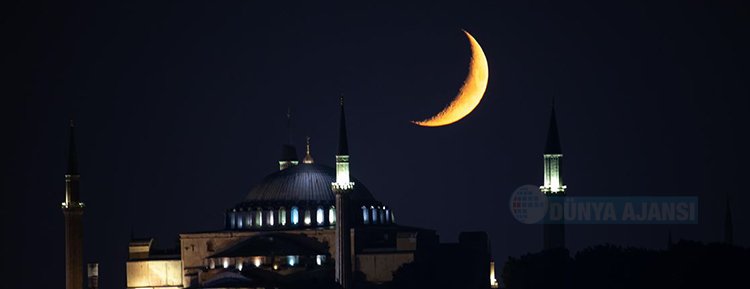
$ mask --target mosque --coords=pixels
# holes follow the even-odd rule
[[[499,288],[486,232],[462,232],[457,243],[442,243],[434,230],[401,225],[396,222],[395,213],[387,204],[378,200],[362,182],[350,175],[346,121],[343,98],[340,104],[339,139],[334,168],[316,163],[311,154],[308,140],[305,155],[300,163],[295,147],[290,144],[282,145],[278,170],[261,179],[244,198],[224,212],[224,227],[213,231],[179,233],[179,247],[165,250],[157,248],[153,238],[133,238],[129,244],[126,268],[127,288],[342,288]],[[82,230],[82,216],[85,208],[78,189],[79,178],[72,122],[70,123],[69,167],[65,175],[66,182],[65,199],[61,206],[65,217],[66,257],[66,289],[83,289]],[[544,154],[544,185],[539,188],[547,195],[565,196],[566,187],[562,181],[561,167],[562,155],[553,105]],[[565,247],[564,224],[544,225],[544,249]],[[89,289],[98,285],[98,264],[88,264]],[[443,264],[461,264],[457,266],[447,266]]]
[[[378,288],[390,284],[406,264],[431,264],[436,256],[442,256],[443,263],[452,259],[461,264],[466,274],[450,274],[461,276],[455,285],[464,288],[497,288],[487,235],[483,232],[465,232],[460,234],[458,243],[441,243],[434,230],[406,226],[396,223],[395,213],[387,204],[380,201],[356,178],[350,175],[346,122],[342,97],[340,108],[339,137],[335,169],[316,163],[310,153],[309,139],[304,157],[299,161],[295,147],[289,144],[282,145],[278,170],[268,175],[252,188],[245,198],[225,211],[224,227],[214,231],[179,233],[179,248],[165,251],[153,247],[154,239],[131,239],[126,269],[128,288]]]

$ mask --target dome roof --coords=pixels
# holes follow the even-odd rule
[[[312,163],[310,164],[303,163],[273,173],[264,178],[261,182],[252,188],[241,205],[258,204],[257,205],[286,203],[291,204],[335,204],[335,196],[331,185],[335,180],[335,170],[330,167]],[[365,203],[369,205],[382,204],[376,200],[365,186],[354,177],[355,187],[350,196],[353,203]]]

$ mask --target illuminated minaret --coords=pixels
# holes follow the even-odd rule
[[[74,125],[71,119],[70,128],[68,162],[68,168],[65,177],[65,200],[62,204],[62,209],[65,219],[65,245],[66,267],[66,289],[83,289],[83,272],[84,266],[83,262],[82,233],[82,217],[84,209],[84,203],[80,200],[79,185],[79,177],[77,158],[74,139]]]
[[[539,188],[547,195],[564,195],[564,191],[567,187],[563,184],[561,172],[561,165],[563,156],[560,144],[556,119],[554,103],[553,103],[544,155],[544,185]]]
[[[345,289],[351,288],[351,275],[352,271],[351,262],[351,247],[350,230],[348,212],[348,204],[349,196],[354,187],[354,183],[350,182],[349,165],[349,156],[345,120],[343,96],[340,97],[340,114],[339,141],[338,150],[335,158],[336,162],[336,181],[332,184],[332,188],[335,194],[336,200],[336,218],[335,235],[336,239],[335,246],[336,251],[335,260],[335,269],[336,281]]]
[[[540,187],[541,191],[550,198],[550,202],[562,202],[565,195],[566,186],[562,182],[562,158],[563,156],[560,143],[556,118],[554,100],[553,101],[549,126],[543,159],[544,159],[544,185]],[[565,248],[565,241],[564,224],[545,224],[543,229],[544,241],[544,249],[561,248]]]

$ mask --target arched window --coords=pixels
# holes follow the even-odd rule
[[[309,209],[305,209],[304,216],[304,224],[306,225],[310,225],[311,223],[311,213]]]
[[[281,207],[278,212],[279,214],[279,224],[282,226],[286,226],[287,221],[286,218],[286,209],[283,207]]]
[[[248,209],[248,211],[244,213],[245,218],[244,225],[245,223],[245,228],[250,228],[252,225],[252,215],[250,211]]]
[[[227,213],[228,217],[227,218],[229,222],[229,225],[231,229],[235,229],[236,227],[236,223],[235,214],[237,214],[233,211]]]
[[[383,208],[379,208],[378,210],[380,223],[383,224],[387,223],[386,222],[385,219],[384,212]]]
[[[333,206],[331,206],[328,211],[329,224],[331,224],[332,225],[336,223],[336,214],[335,207]]]
[[[237,228],[241,228],[240,229],[244,227],[244,215],[245,213],[241,211],[242,212],[237,213],[236,215],[237,221],[236,219],[237,227]]]
[[[291,209],[291,221],[292,225],[298,225],[299,221],[299,215],[298,208],[295,206],[294,205]]]
[[[377,210],[376,208],[371,206],[371,219],[372,224],[376,224],[378,223],[378,219]]]
[[[364,206],[361,207],[362,212],[363,222],[365,224],[369,224],[369,214],[368,209]]]
[[[255,226],[257,227],[261,227],[263,224],[263,212],[261,208],[256,208],[255,215]]]
[[[384,207],[385,209],[385,222],[387,223],[391,223],[390,213],[390,209],[386,207]]]
[[[271,210],[267,211],[268,221],[267,219],[268,226],[274,226],[275,222],[274,210]]]
[[[325,219],[325,213],[322,207],[318,207],[316,213],[316,222],[318,225],[322,225],[324,223]]]

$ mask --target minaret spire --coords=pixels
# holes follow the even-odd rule
[[[65,245],[66,267],[66,289],[83,289],[83,268],[84,270],[82,247],[82,218],[84,207],[84,203],[80,200],[78,162],[76,151],[74,131],[75,127],[72,119],[69,126],[70,132],[68,154],[68,167],[65,176],[65,200],[61,205],[65,220]]]
[[[348,140],[347,136],[345,116],[344,105],[344,97],[342,93],[340,96],[340,113],[339,136],[339,141],[337,155],[349,155],[348,148]]]
[[[286,116],[287,116],[287,139],[287,144],[291,145],[292,143],[292,137],[291,118],[291,108],[289,108],[288,107]]]
[[[344,100],[342,94],[340,100],[339,146],[335,157],[336,165],[336,181],[332,184],[332,188],[335,194],[336,200],[335,251],[335,271],[336,281],[345,289],[351,289],[352,262],[351,249],[350,217],[348,216],[349,208],[349,196],[354,187],[354,183],[350,181],[349,166],[349,155],[344,110]]]
[[[287,143],[282,145],[281,156],[279,160],[279,170],[283,170],[290,167],[298,164],[298,159],[297,152],[295,147],[292,143],[291,122],[291,110],[288,108],[286,116],[287,120]]]
[[[546,194],[563,194],[566,187],[562,182],[561,165],[563,155],[560,142],[556,118],[555,108],[553,99],[549,125],[544,153],[544,184],[540,189]]]
[[[75,144],[75,137],[74,133],[75,129],[74,121],[71,119],[69,123],[69,133],[68,160],[68,167],[67,174],[72,175],[78,175],[78,162]]]

